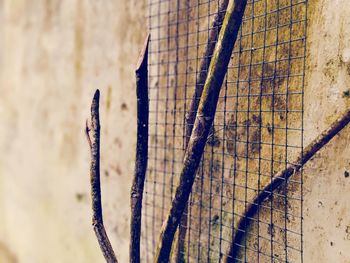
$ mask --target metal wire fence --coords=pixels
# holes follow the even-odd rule
[[[252,224],[244,229],[238,229],[238,222],[245,214],[247,207],[272,179],[274,174],[293,162],[303,151],[303,136],[304,82],[306,45],[307,0],[249,0],[243,23],[233,52],[220,97],[214,122],[196,178],[187,212],[187,223],[179,227],[186,228],[186,235],[183,241],[182,259],[186,262],[221,262],[227,256],[231,246],[238,245],[240,253],[234,256],[236,261],[251,262],[302,262],[303,249],[302,222],[303,178],[301,173],[292,176],[259,207],[257,214],[252,217]],[[149,136],[149,157],[145,188],[143,215],[143,261],[152,262],[161,227],[172,200],[182,166],[186,148],[185,119],[194,91],[200,64],[209,36],[212,20],[219,10],[220,0],[148,0],[148,20],[151,37],[149,60],[150,127]],[[239,244],[232,244],[234,234],[238,231],[244,231],[244,240]]]

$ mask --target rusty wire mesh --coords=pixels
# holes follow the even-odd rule
[[[271,180],[274,174],[284,168],[303,152],[303,102],[306,44],[307,0],[249,0],[244,20],[234,49],[221,93],[213,126],[194,184],[187,215],[187,228],[183,258],[186,262],[221,262],[232,245],[232,235],[237,231],[245,231],[245,237],[236,260],[246,262],[303,262],[302,216],[303,184],[302,174],[296,174],[261,205],[249,229],[237,229],[237,223],[244,214],[246,207],[253,199]],[[207,43],[211,22],[218,10],[219,0],[175,0],[171,1],[149,0],[148,9],[148,20],[151,37],[149,56],[150,127],[149,136],[149,157],[143,208],[143,261],[152,262],[162,223],[168,211],[182,166],[185,149],[185,118],[195,87],[199,66]]]

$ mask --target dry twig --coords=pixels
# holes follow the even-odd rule
[[[136,155],[134,176],[131,191],[130,201],[131,205],[130,239],[130,245],[129,258],[131,263],[140,263],[140,244],[141,222],[141,215],[144,184],[147,167],[148,151],[148,130],[149,112],[148,89],[148,45],[150,36],[148,35],[139,59],[136,70],[136,84],[137,106],[137,136]]]
[[[101,249],[105,258],[108,263],[116,263],[118,262],[105,230],[103,222],[102,208],[101,199],[100,176],[100,131],[99,108],[99,101],[100,93],[97,89],[92,100],[91,111],[91,123],[86,122],[86,133],[91,153],[90,179],[91,183],[92,210],[93,214],[92,219],[92,224],[98,241]]]
[[[214,117],[217,105],[219,95],[223,81],[237,36],[242,20],[247,0],[232,0],[227,9],[225,17],[209,68],[208,74],[201,97],[193,129],[184,159],[184,165],[180,177],[180,181],[175,194],[175,198],[173,199],[171,208],[162,227],[159,241],[155,257],[155,262],[169,262],[169,256],[175,233],[188,200],[191,191],[195,176],[205,145]]]
[[[293,165],[290,165],[285,169],[276,174],[270,184],[267,185],[255,198],[250,204],[241,218],[233,235],[230,250],[226,258],[225,262],[230,263],[238,259],[242,241],[251,223],[263,202],[269,197],[272,196],[275,190],[284,183],[294,174],[300,171],[303,166],[321,149],[336,135],[345,127],[350,123],[350,109],[344,113],[324,131],[307,146],[303,151],[300,157],[295,161]]]

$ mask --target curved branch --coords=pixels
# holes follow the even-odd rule
[[[324,131],[307,146],[303,151],[301,155],[294,163],[275,175],[273,180],[259,193],[248,207],[238,223],[236,230],[233,236],[229,253],[227,255],[225,262],[227,263],[231,263],[238,259],[239,253],[243,239],[254,217],[262,204],[267,198],[271,196],[276,189],[289,179],[292,175],[296,173],[321,149],[336,135],[345,127],[350,123],[350,109],[344,113]]]
[[[92,100],[91,111],[91,123],[86,122],[86,130],[85,130],[87,137],[91,153],[90,179],[91,185],[92,209],[93,213],[92,218],[92,224],[98,241],[102,252],[105,258],[108,263],[118,263],[115,254],[111,245],[104,227],[103,220],[101,199],[100,176],[100,131],[99,108],[99,101],[100,93],[97,89]],[[92,135],[92,139],[90,136],[90,131]]]

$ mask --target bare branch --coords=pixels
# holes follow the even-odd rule
[[[141,53],[139,61],[137,65],[136,74],[136,84],[137,106],[137,136],[136,155],[134,176],[131,191],[131,195],[130,199],[131,205],[130,239],[130,249],[129,253],[130,263],[140,263],[140,240],[141,230],[142,204],[144,185],[145,177],[147,168],[148,152],[148,133],[149,111],[148,88],[148,48],[150,35],[148,35],[145,42],[143,50]]]
[[[92,218],[92,224],[98,241],[102,252],[105,258],[108,263],[116,263],[118,262],[105,230],[103,223],[102,208],[101,199],[100,176],[100,131],[99,108],[99,101],[100,93],[97,89],[92,100],[91,111],[91,123],[86,122],[86,133],[91,152],[90,180],[91,184],[92,210],[93,213]],[[90,133],[91,131],[92,139]]]
[[[229,1],[230,0],[224,0],[221,4],[219,8],[218,12],[214,18],[211,26],[211,30],[210,30],[206,48],[204,55],[202,57],[200,64],[200,69],[197,76],[196,85],[195,89],[186,118],[185,128],[186,130],[186,147],[192,132],[192,128],[195,121],[196,114],[198,109],[199,103],[207,76],[208,70],[217,40],[218,40],[218,36],[222,26],[223,21]]]
[[[201,97],[193,129],[184,159],[184,165],[180,177],[180,181],[175,193],[175,197],[172,202],[172,205],[162,228],[158,245],[155,257],[155,262],[169,262],[169,256],[175,233],[188,200],[191,191],[195,176],[208,136],[214,117],[216,110],[219,95],[223,81],[237,36],[241,24],[247,1],[248,0],[232,0],[229,5],[225,17],[213,55],[209,68],[208,74]]]
[[[303,166],[336,135],[345,127],[350,123],[350,110],[348,110],[339,117],[336,121],[332,123],[328,129],[324,131],[316,138],[304,149],[299,158],[285,169],[277,173],[274,178],[255,198],[250,204],[241,218],[233,235],[230,250],[226,259],[225,262],[230,263],[234,262],[238,259],[241,243],[254,217],[265,200],[272,195],[275,190],[284,183],[294,174],[300,171]]]
[[[200,69],[197,78],[195,89],[185,121],[185,130],[186,142],[185,146],[187,147],[192,131],[193,126],[198,108],[200,98],[202,94],[208,70],[214,50],[218,37],[224,18],[229,1],[230,0],[224,0],[220,5],[217,13],[214,18],[212,22],[206,47],[205,52],[200,63]],[[187,222],[187,213],[188,205],[186,204],[184,212],[179,225],[178,237],[177,238],[176,263],[184,262],[183,255],[184,257],[184,244],[186,236]]]

